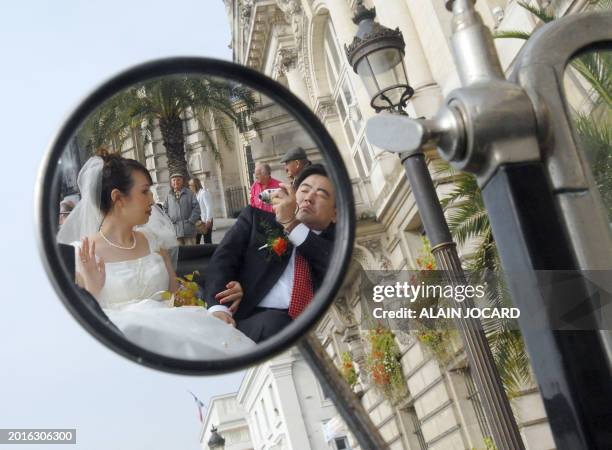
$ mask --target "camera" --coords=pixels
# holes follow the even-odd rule
[[[267,204],[271,204],[272,202],[272,195],[276,192],[280,190],[279,188],[274,188],[276,189],[267,189],[263,191],[259,194],[259,199],[263,202]]]

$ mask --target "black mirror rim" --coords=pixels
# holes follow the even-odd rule
[[[270,78],[249,68],[228,61],[199,57],[174,57],[147,62],[133,67],[118,74],[102,84],[86,97],[65,121],[49,147],[40,169],[36,189],[35,213],[38,244],[45,268],[57,293],[68,310],[87,331],[103,344],[126,358],[151,368],[173,373],[197,375],[202,374],[209,375],[239,370],[264,361],[285,350],[298,341],[303,335],[311,330],[330,305],[342,282],[350,261],[355,232],[355,214],[351,183],[341,156],[332,138],[321,122],[307,106],[286,88]],[[160,355],[146,350],[133,344],[104,324],[84,299],[84,295],[69,276],[59,252],[55,234],[57,230],[56,215],[49,213],[57,208],[58,189],[57,176],[57,161],[85,117],[116,92],[143,80],[178,73],[190,73],[229,78],[257,90],[276,102],[295,118],[308,133],[316,145],[320,148],[337,191],[338,218],[333,252],[328,271],[310,307],[306,309],[295,326],[288,327],[276,336],[258,345],[254,351],[232,357],[202,361],[183,360]]]

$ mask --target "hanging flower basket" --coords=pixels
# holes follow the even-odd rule
[[[391,330],[379,327],[369,330],[368,339],[370,346],[370,351],[367,360],[367,366],[372,382],[382,393],[386,398],[394,403],[398,401],[405,396],[407,389],[400,362],[401,353],[394,334]]]
[[[350,352],[343,352],[341,355],[342,366],[341,367],[341,372],[344,378],[351,387],[354,387],[358,380],[358,377],[353,360]]]

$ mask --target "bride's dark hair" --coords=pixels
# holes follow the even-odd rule
[[[122,157],[119,153],[112,153],[104,148],[100,148],[96,151],[96,155],[102,158],[104,162],[102,173],[100,200],[100,210],[105,216],[112,208],[113,204],[111,194],[114,189],[117,189],[124,194],[128,194],[133,185],[132,172],[139,171],[145,175],[150,184],[154,184],[149,172],[141,163],[135,160]]]

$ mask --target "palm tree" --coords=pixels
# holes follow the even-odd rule
[[[200,76],[174,75],[149,80],[136,84],[113,96],[98,108],[86,121],[79,134],[88,147],[96,148],[110,141],[118,148],[134,129],[142,129],[147,140],[151,138],[154,127],[159,126],[168,159],[168,168],[171,173],[181,173],[188,176],[184,144],[183,119],[191,114],[200,122],[200,126],[204,139],[211,149],[217,160],[221,163],[220,152],[213,134],[214,130],[224,143],[231,145],[231,122],[243,131],[246,117],[250,116],[256,104],[252,90],[222,80]],[[213,130],[203,122],[207,117],[210,121]]]

